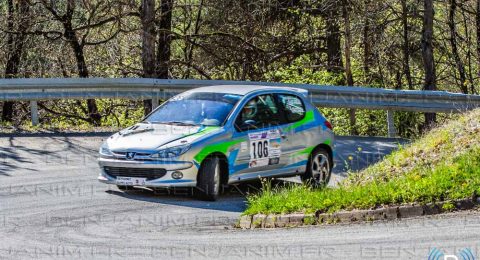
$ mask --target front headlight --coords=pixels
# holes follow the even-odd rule
[[[182,146],[177,146],[164,149],[160,150],[156,153],[152,155],[151,154],[151,158],[172,158],[177,157],[183,154],[189,150],[190,146],[191,145],[180,145]]]
[[[113,155],[108,146],[107,142],[104,142],[101,146],[99,150],[99,154],[102,156],[113,156]]]

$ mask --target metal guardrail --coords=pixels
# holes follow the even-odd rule
[[[324,86],[320,85],[235,81],[207,80],[182,80],[131,78],[60,78],[36,79],[0,79],[0,101],[31,101],[32,107],[32,123],[38,123],[36,100],[67,99],[112,98],[139,99],[153,99],[154,106],[158,106],[158,100],[162,100],[184,91],[198,87],[216,85],[252,85],[271,86],[294,87],[308,90],[310,99],[315,105],[323,107],[365,109],[376,109],[387,110],[387,116],[389,124],[389,135],[394,136],[393,117],[393,111],[435,112],[442,113],[454,113],[472,109],[480,106],[480,95],[469,95],[439,91],[420,91],[398,90],[362,87]]]

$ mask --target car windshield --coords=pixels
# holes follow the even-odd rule
[[[228,115],[235,105],[241,98],[242,96],[233,94],[200,92],[195,92],[191,93],[186,93],[178,95],[169,100],[160,107],[144,120],[150,123],[159,123],[183,125],[195,125],[218,126],[222,125]]]

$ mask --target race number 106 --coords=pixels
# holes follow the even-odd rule
[[[265,139],[261,140],[252,141],[250,144],[250,155],[251,159],[255,159],[266,158],[269,156],[269,140]]]

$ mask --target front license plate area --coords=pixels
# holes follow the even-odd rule
[[[146,178],[142,178],[126,177],[117,177],[116,182],[117,185],[134,186],[140,186],[145,185],[146,181]]]

